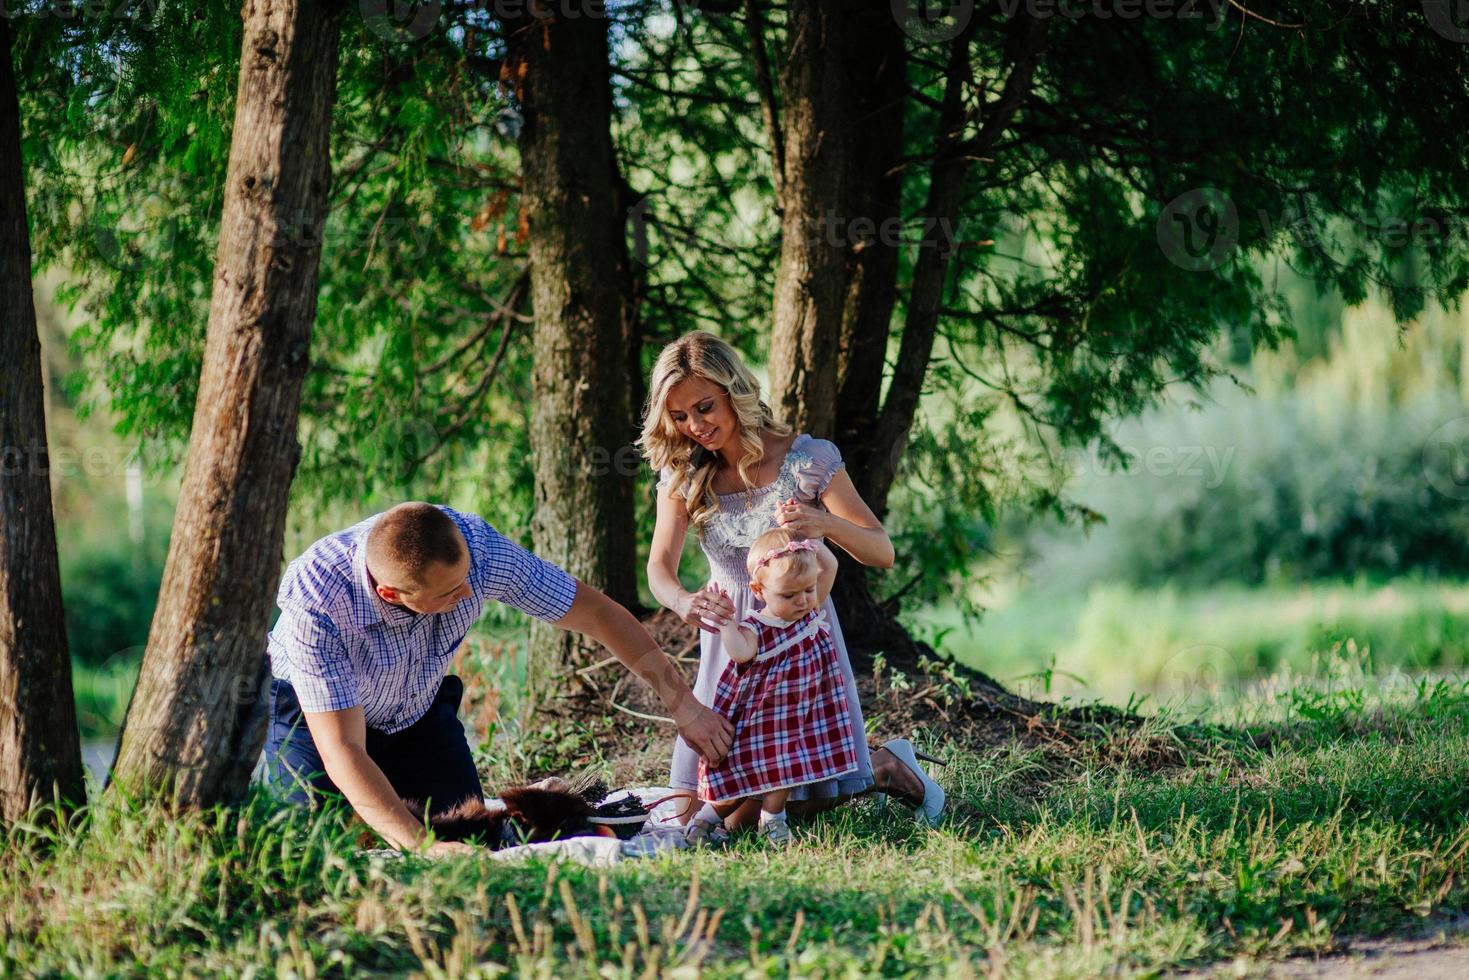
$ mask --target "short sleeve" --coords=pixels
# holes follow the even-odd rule
[[[663,467],[658,470],[656,488],[657,492],[661,495],[672,482],[674,477],[674,473],[671,467]]]
[[[355,671],[336,626],[323,614],[288,603],[270,634],[268,643],[273,673],[291,684],[303,711],[312,713],[342,710],[358,706],[361,702]]]
[[[558,566],[528,551],[502,535],[482,518],[466,513],[463,517],[470,529],[469,543],[476,568],[474,573],[476,591],[482,600],[494,600],[547,622],[555,622],[565,617],[576,597],[577,580]]]
[[[802,454],[796,469],[795,476],[800,497],[806,500],[818,500],[827,490],[835,474],[845,466],[839,450],[835,444],[830,441],[803,435],[793,442],[789,452]]]

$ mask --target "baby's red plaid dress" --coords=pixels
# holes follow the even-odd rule
[[[717,767],[701,759],[699,769],[699,797],[707,801],[724,802],[836,777],[857,768],[856,746],[837,654],[824,616],[819,609],[790,624],[758,612],[748,616],[740,623],[758,635],[757,657],[746,664],[729,663],[718,681],[711,707],[732,722],[736,730],[729,756]]]

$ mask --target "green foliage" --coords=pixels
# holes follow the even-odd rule
[[[1148,697],[1156,703],[1186,703],[1195,708],[1219,699],[1234,700],[1254,685],[1278,684],[1316,673],[1349,651],[1379,673],[1460,670],[1469,664],[1469,590],[1465,584],[1401,579],[1377,586],[1367,581],[1253,588],[1220,581],[1199,589],[1137,587],[1101,581],[1086,589],[1038,584],[985,614],[977,626],[964,627],[959,609],[945,606],[919,615],[921,627],[947,630],[943,650],[1007,683],[1051,675],[1055,686],[1044,689],[1044,696],[1100,697],[1120,703],[1131,697]]]
[[[972,418],[987,435],[968,458],[1027,432],[1033,443],[1107,444],[1104,421],[1142,409],[1170,382],[1201,382],[1222,369],[1208,354],[1222,328],[1248,345],[1274,343],[1290,323],[1247,257],[1274,251],[1291,255],[1308,276],[1337,283],[1349,300],[1385,288],[1400,317],[1466,287],[1462,241],[1448,234],[1404,243],[1384,231],[1394,221],[1455,218],[1469,165],[1441,135],[1469,127],[1453,45],[1389,5],[1342,2],[1313,6],[1297,31],[1245,20],[1236,33],[1204,19],[1055,18],[1035,92],[995,162],[974,167],[962,210],[941,351],[905,481],[921,479],[950,417]],[[353,16],[344,29],[333,139],[333,209],[326,231],[315,344],[303,407],[300,501],[360,500],[410,494],[467,499],[513,530],[524,526],[531,506],[523,440],[530,344],[512,320],[497,376],[482,385],[502,336],[490,319],[522,269],[513,92],[498,79],[499,26],[475,5],[446,4],[437,28],[416,43],[388,43]],[[64,263],[78,274],[71,295],[92,321],[77,340],[128,433],[146,438],[154,454],[176,459],[187,430],[206,313],[238,54],[239,20],[234,9],[155,4],[135,17],[20,20],[27,158],[32,162],[32,216],[40,264]],[[764,134],[741,19],[720,9],[636,2],[612,7],[618,148],[627,182],[631,237],[646,237],[638,285],[646,359],[660,340],[695,327],[713,327],[751,350],[763,349],[778,241]],[[1158,220],[1166,203],[1204,186],[1228,195],[1240,217],[1239,252],[1211,269],[1181,268],[1159,243]],[[925,222],[926,169],[915,165],[903,189],[906,246],[900,255],[899,310]],[[1002,77],[1007,59],[1000,11],[977,8],[976,77]],[[978,466],[945,475],[962,503],[997,499],[1015,479]],[[933,106],[910,99],[905,142],[918,163],[932,146]],[[909,84],[932,98],[942,85],[934,47],[913,43]],[[1016,498],[1046,509],[1062,507],[1051,481],[1013,485]],[[767,44],[779,51],[784,20],[773,11]]]
[[[137,652],[145,644],[161,580],[168,541],[157,538],[149,539],[145,547],[134,546],[124,535],[79,552],[69,552],[62,562],[62,586],[65,599],[68,636],[73,660],[89,666],[100,666],[113,657]]]
[[[1129,471],[1111,471],[1095,456],[1073,455],[1075,499],[1106,516],[1106,525],[1083,537],[1071,531],[1041,534],[1026,544],[1047,566],[1079,584],[1103,579],[1151,586],[1172,582],[1196,587],[1227,580],[1259,583],[1417,574],[1463,576],[1469,568],[1462,542],[1469,539],[1469,494],[1461,484],[1452,445],[1443,441],[1461,424],[1464,409],[1456,397],[1440,397],[1374,409],[1342,406],[1324,411],[1305,393],[1264,401],[1226,393],[1199,412],[1156,413],[1118,428],[1113,437],[1129,454]]]
[[[351,17],[343,34],[332,145],[334,180],[331,212],[325,230],[312,364],[303,393],[298,501],[307,505],[422,495],[472,505],[513,530],[527,525],[530,503],[524,417],[530,403],[524,304],[494,320],[524,262],[518,248],[514,145],[496,129],[507,103],[493,70],[467,59],[464,34],[438,35],[415,47],[387,43]],[[143,442],[155,466],[178,461],[189,431],[207,317],[239,58],[240,19],[235,9],[208,5],[182,17],[162,4],[152,21],[22,19],[26,154],[33,167],[31,212],[38,263],[70,269],[65,299],[86,313],[86,325],[71,338],[87,365],[73,381],[90,402],[115,409],[121,434]],[[498,42],[481,32],[478,53]],[[504,358],[491,385],[488,365]]]

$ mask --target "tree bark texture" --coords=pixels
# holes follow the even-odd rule
[[[780,136],[781,246],[774,291],[773,326],[769,357],[770,402],[776,415],[799,430],[829,439],[835,431],[839,339],[848,277],[847,233],[860,210],[860,201],[853,193],[850,158],[857,114],[848,82],[847,63],[854,33],[851,0],[791,0],[788,10],[785,67],[781,74]]]
[[[0,822],[20,820],[36,800],[84,803],[85,791],[62,600],[50,483],[40,345],[33,297],[17,89],[11,58],[12,37],[9,23],[0,18],[0,365],[5,377],[0,386]]]
[[[782,78],[779,127],[770,127],[781,171],[782,247],[776,288],[770,370],[773,404],[797,429],[837,438],[857,490],[880,518],[886,514],[888,497],[914,421],[933,348],[953,245],[931,229],[958,227],[968,162],[991,148],[1010,123],[1029,90],[1044,38],[1045,21],[1022,14],[1012,20],[1006,42],[1010,70],[1004,89],[973,138],[965,140],[965,86],[972,83],[969,52],[974,24],[954,39],[948,50],[944,92],[933,137],[924,212],[906,217],[903,227],[924,229],[906,299],[905,320],[885,398],[883,382],[898,291],[902,180],[906,172],[904,106],[908,99],[906,43],[888,4],[867,0],[792,0],[789,7],[786,69]],[[890,609],[875,602],[865,568],[844,556],[834,595],[855,652],[884,651],[902,658],[919,652]]]
[[[317,299],[319,263],[330,181],[329,141],[343,4],[334,0],[246,0],[240,77],[200,388],[168,559],[138,683],[128,714],[112,781],[127,792],[162,795],[181,805],[206,806],[242,795],[265,735],[265,637],[281,567],[288,493],[300,453],[295,430]]]
[[[627,211],[610,132],[612,114],[608,22],[604,15],[559,15],[552,4],[529,4],[526,13],[505,19],[508,55],[505,77],[513,85],[521,107],[522,206],[527,212],[534,323],[534,399],[530,443],[535,459],[535,551],[626,606],[637,607],[634,479],[640,467],[633,386],[634,289],[625,237]],[[586,659],[592,649],[584,639],[536,622],[532,627],[531,660],[534,676],[541,678]]]

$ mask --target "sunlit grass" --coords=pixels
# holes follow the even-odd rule
[[[1154,971],[1224,959],[1256,960],[1333,949],[1347,936],[1387,932],[1465,907],[1469,833],[1469,688],[1462,680],[1423,680],[1384,687],[1347,658],[1312,681],[1258,687],[1208,720],[1244,722],[1253,738],[1230,736],[1185,753],[1183,765],[1162,771],[1134,768],[1104,740],[1061,761],[1044,750],[958,751],[930,733],[924,742],[951,757],[944,774],[954,805],[941,828],[923,829],[900,806],[881,810],[867,800],[800,827],[799,844],[777,855],[746,839],[725,853],[681,853],[596,871],[574,866],[374,858],[357,852],[356,831],[340,814],[277,810],[261,795],[232,810],[172,816],[159,807],[103,801],[56,833],[38,823],[10,828],[0,858],[0,956],[8,973],[89,975],[410,972],[434,976],[801,976],[846,974],[1076,976]],[[1150,722],[1150,737],[1167,736],[1178,721],[1167,712]]]
[[[1469,584],[1400,580],[1387,583],[1321,584],[1258,588],[1222,583],[1205,591],[1141,588],[1118,584],[1094,585],[1089,591],[1054,594],[1026,589],[987,612],[977,627],[969,628],[952,608],[935,608],[916,618],[957,659],[1007,681],[1050,693],[1125,702],[1134,695],[1149,695],[1156,703],[1241,688],[1253,679],[1279,672],[1310,673],[1314,659],[1351,639],[1359,651],[1369,651],[1378,670],[1420,671],[1469,667]]]

